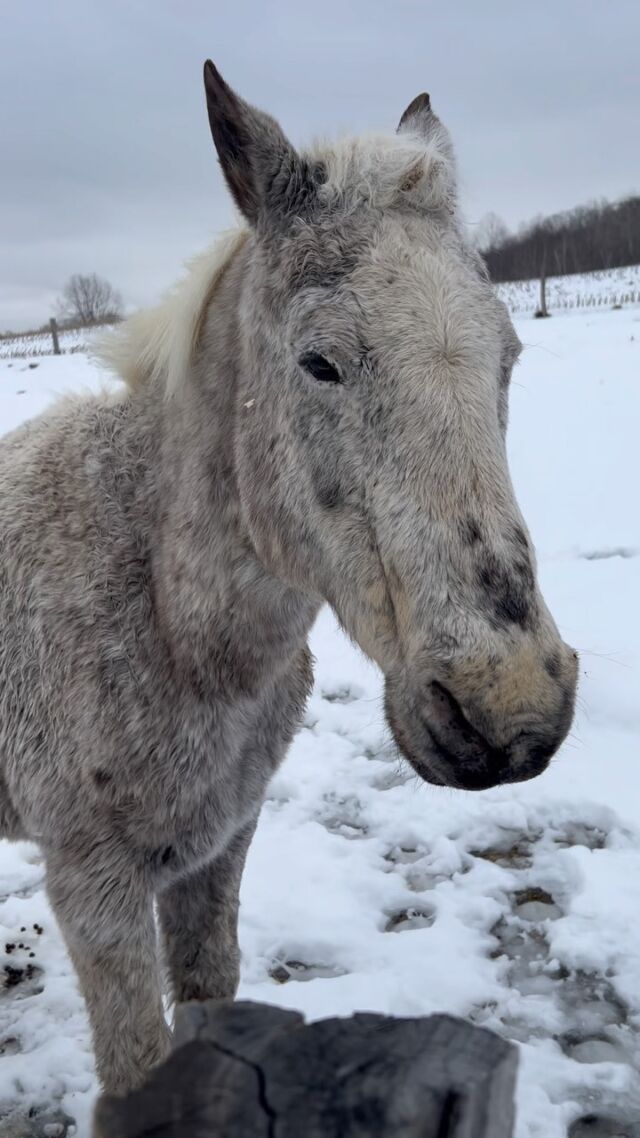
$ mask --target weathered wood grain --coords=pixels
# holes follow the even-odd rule
[[[300,1014],[257,1003],[187,1004],[178,1011],[174,1054],[153,1073],[145,1087],[121,1099],[106,1095],[97,1104],[94,1138],[342,1138],[371,1138],[378,1135],[399,1138],[512,1138],[517,1051],[514,1046],[488,1031],[447,1016],[403,1020],[374,1014],[358,1014],[349,1019],[330,1019],[306,1025]]]

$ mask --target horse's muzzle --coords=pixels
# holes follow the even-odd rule
[[[542,773],[566,736],[573,714],[573,694],[568,692],[553,723],[524,725],[519,722],[517,733],[504,745],[496,746],[468,720],[454,696],[438,681],[430,683],[424,712],[406,720],[395,711],[392,700],[387,699],[387,715],[395,738],[403,753],[420,776],[431,784],[469,790],[484,790],[498,785],[529,780]]]

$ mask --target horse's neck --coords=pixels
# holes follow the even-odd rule
[[[241,272],[230,265],[212,303],[203,336],[203,348],[181,390],[159,405],[161,443],[158,452],[156,519],[152,553],[155,601],[162,630],[181,665],[228,690],[251,695],[267,680],[279,675],[303,644],[318,607],[306,597],[276,581],[259,563],[243,524],[235,470],[234,445],[238,329],[236,314]]]

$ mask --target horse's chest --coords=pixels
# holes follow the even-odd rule
[[[155,851],[161,862],[180,870],[208,859],[226,846],[233,834],[258,812],[269,779],[284,754],[286,742],[264,705],[244,710],[242,717],[213,709],[209,719],[201,717],[197,727],[189,720],[177,725],[159,749],[156,758],[148,832],[145,836],[145,846]],[[146,778],[146,795],[149,802],[150,779]]]

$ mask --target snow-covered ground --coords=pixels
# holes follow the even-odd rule
[[[3,335],[0,339],[0,359],[10,359],[23,358],[28,360],[43,356],[50,356],[53,350],[51,333],[47,331],[29,333],[17,333],[13,335]],[[86,350],[94,330],[80,329],[60,329],[58,334],[60,346],[63,352],[68,353]]]
[[[548,310],[552,313],[575,310],[611,308],[615,306],[640,305],[640,265],[563,276],[549,276],[546,285],[546,297]],[[532,315],[539,306],[539,280],[529,280],[503,283],[497,286],[497,290],[514,315]]]
[[[383,724],[379,675],[341,635],[327,610],[313,632],[317,679],[304,726],[269,791],[243,883],[241,922],[243,960],[241,996],[298,1008],[313,1018],[367,1009],[407,1016],[445,1010],[471,1019],[517,1040],[521,1046],[517,1138],[564,1138],[575,1119],[591,1116],[615,1121],[573,1126],[571,1135],[640,1135],[640,939],[637,932],[640,909],[640,483],[640,311],[628,308],[516,324],[527,350],[513,380],[510,447],[515,486],[538,547],[543,589],[565,637],[582,652],[580,706],[570,738],[546,774],[534,782],[474,795],[425,786],[397,759]],[[77,985],[43,891],[43,868],[35,846],[0,844],[0,930],[7,987],[0,1008],[0,1104],[58,1108],[77,1120],[77,1134],[86,1138],[95,1086],[87,1024]],[[0,431],[41,410],[57,392],[100,382],[84,355],[0,363]]]

